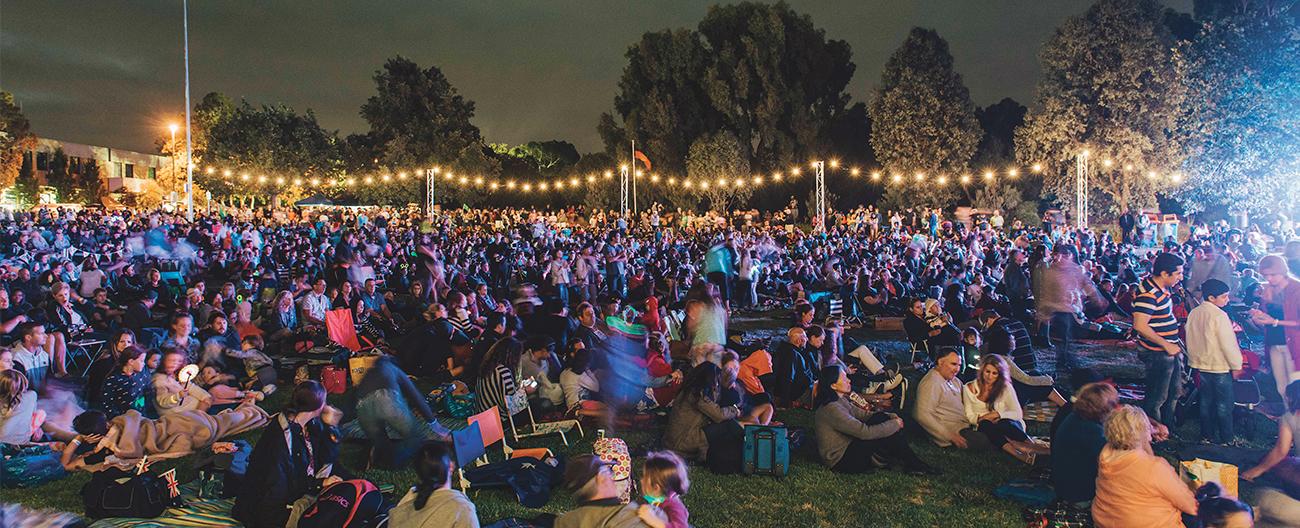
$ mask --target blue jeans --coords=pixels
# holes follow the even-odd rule
[[[1234,437],[1232,415],[1234,402],[1233,387],[1233,380],[1230,373],[1214,373],[1200,372],[1201,382],[1199,396],[1199,401],[1202,438],[1213,443],[1224,443],[1232,441]]]
[[[1175,425],[1175,409],[1182,382],[1180,369],[1181,355],[1171,356],[1162,351],[1143,351],[1143,361],[1146,366],[1146,392],[1142,407],[1149,417],[1173,429]]]
[[[1057,377],[1062,378],[1069,375],[1074,366],[1070,350],[1075,323],[1075,314],[1066,312],[1054,312],[1050,318],[1044,333],[1049,343],[1056,345],[1056,357],[1057,361],[1056,368]],[[1059,339],[1059,344],[1054,343],[1053,330],[1058,335],[1054,336]]]
[[[438,422],[425,422],[418,418],[400,393],[390,389],[381,389],[370,393],[361,398],[357,404],[358,424],[366,437],[372,442],[376,465],[383,468],[401,467],[411,459],[417,449],[427,440],[435,438],[445,438],[447,433]]]

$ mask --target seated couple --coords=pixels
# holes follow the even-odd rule
[[[944,447],[954,445],[960,448],[968,447],[971,441],[985,441],[1027,464],[1033,464],[1037,455],[1049,453],[1048,447],[1032,442],[1025,432],[1023,411],[1011,382],[1008,361],[1001,356],[993,354],[986,355],[981,360],[979,374],[974,380],[963,385],[957,377],[962,368],[963,358],[956,348],[947,348],[940,351],[933,369],[923,377],[918,387],[915,417],[936,444]]]

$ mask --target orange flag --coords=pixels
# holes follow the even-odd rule
[[[646,167],[646,171],[649,172],[651,171],[651,163],[647,156],[641,151],[637,150],[633,152],[635,159],[640,161],[644,163]]]

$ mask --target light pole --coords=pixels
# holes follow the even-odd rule
[[[168,150],[171,160],[170,176],[173,181],[170,190],[174,194],[176,190],[175,187],[176,182],[179,178],[175,171],[176,153],[176,134],[179,128],[177,124],[172,123],[168,125],[171,137]]]
[[[189,67],[188,28],[188,0],[183,0],[183,20],[184,54],[185,98],[185,121],[186,159],[185,163],[186,175],[186,183],[185,187],[186,197],[186,210],[187,220],[192,222],[194,218],[193,209],[192,163],[190,163],[192,151],[191,124],[190,86]]]
[[[1090,169],[1090,165],[1089,161],[1090,153],[1089,149],[1083,149],[1076,157],[1076,197],[1075,214],[1076,225],[1081,228],[1085,228],[1089,227],[1088,217],[1089,213]]]
[[[815,214],[817,217],[817,223],[813,226],[816,232],[824,232],[826,229],[826,207],[825,166],[826,164],[824,160],[818,160],[813,162],[813,167],[815,170]]]

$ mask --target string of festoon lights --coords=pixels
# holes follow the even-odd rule
[[[1015,180],[1026,174],[1042,174],[1046,165],[1038,162],[1027,166],[987,167],[978,171],[955,173],[929,173],[921,171],[904,171],[879,168],[866,169],[842,164],[836,159],[826,161],[825,170],[843,173],[871,184],[886,185],[907,185],[964,186],[979,182],[990,183],[1000,178]],[[323,185],[345,187],[403,184],[414,181],[425,181],[426,169],[418,169],[359,175],[347,175],[325,178],[317,176],[272,176],[205,164],[194,171],[210,177],[219,177],[226,181],[247,184],[319,188]],[[621,170],[629,170],[626,164],[614,169],[541,181],[466,174],[436,166],[426,170],[433,173],[436,184],[470,186],[486,191],[549,192],[581,189],[598,182],[615,180]],[[776,185],[804,176],[815,168],[817,161],[806,165],[794,165],[785,170],[764,174],[756,174],[710,179],[670,176],[634,169],[631,174],[639,181],[688,189],[706,190],[713,188]],[[1147,179],[1181,184],[1186,178],[1180,173],[1143,170],[1130,163],[1122,164],[1103,157],[1097,170],[1144,174]]]

